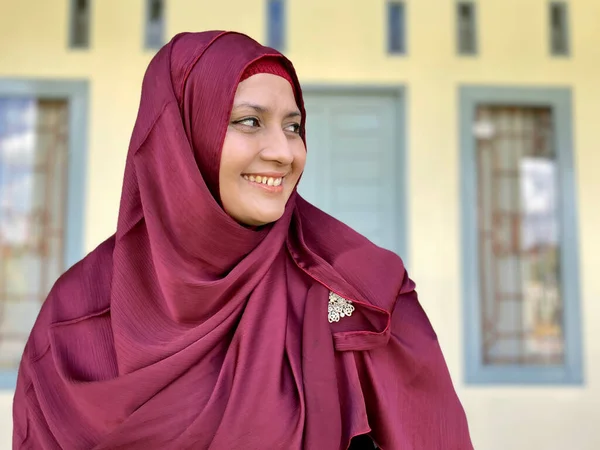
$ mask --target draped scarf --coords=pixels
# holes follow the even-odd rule
[[[415,287],[398,255],[381,248],[293,193],[280,220],[258,229],[241,226],[225,213],[214,194],[223,142],[237,85],[247,66],[264,57],[277,58],[290,74],[305,126],[301,88],[292,63],[279,53],[239,33],[217,31],[179,34],[153,57],[144,78],[139,110],[129,147],[116,232],[58,280],[44,303],[27,344],[20,367],[14,403],[14,449],[347,449],[352,437],[366,433],[384,450],[466,450],[472,448],[465,414],[455,392],[435,334],[417,298]],[[353,303],[355,313],[331,324],[328,320],[329,297],[332,292]]]

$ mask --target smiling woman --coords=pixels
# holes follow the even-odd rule
[[[144,78],[140,107],[127,157],[117,232],[60,278],[46,300],[27,343],[21,363],[14,403],[14,449],[49,448],[80,449],[303,449],[472,450],[465,414],[455,392],[434,331],[419,303],[414,285],[398,255],[383,249],[299,197],[296,188],[306,162],[305,111],[300,84],[290,60],[240,33],[215,32],[179,34],[156,54]]]
[[[300,134],[301,114],[296,104],[292,79],[277,60],[261,59],[246,70],[235,94],[230,124],[227,130],[222,150],[219,174],[220,195],[224,210],[240,223],[253,226],[259,226],[274,222],[283,215],[287,202],[296,186],[305,166],[306,149]]]

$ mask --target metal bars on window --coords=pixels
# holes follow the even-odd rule
[[[559,221],[558,165],[555,152],[553,116],[550,108],[481,106],[477,110],[477,178],[480,299],[481,305],[482,358],[484,365],[556,365],[564,363],[563,301],[560,274],[561,247]]]

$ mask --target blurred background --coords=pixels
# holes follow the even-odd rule
[[[468,415],[475,448],[483,450],[587,450],[600,449],[600,278],[600,193],[600,0],[493,0],[221,0],[0,0],[0,449],[10,449],[12,397],[20,355],[41,303],[57,277],[115,231],[126,151],[139,103],[142,76],[153,54],[177,32],[222,29],[240,31],[285,53],[294,63],[305,91],[309,158],[300,191],[310,201],[403,257],[438,335],[457,390]]]

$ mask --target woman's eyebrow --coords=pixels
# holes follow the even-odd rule
[[[254,110],[259,113],[264,114],[268,114],[271,112],[269,108],[264,106],[259,105],[248,102],[242,102],[233,106],[233,110],[246,107],[244,108],[249,108]],[[285,116],[285,118],[288,118],[301,116],[300,110],[294,110],[289,112]]]

